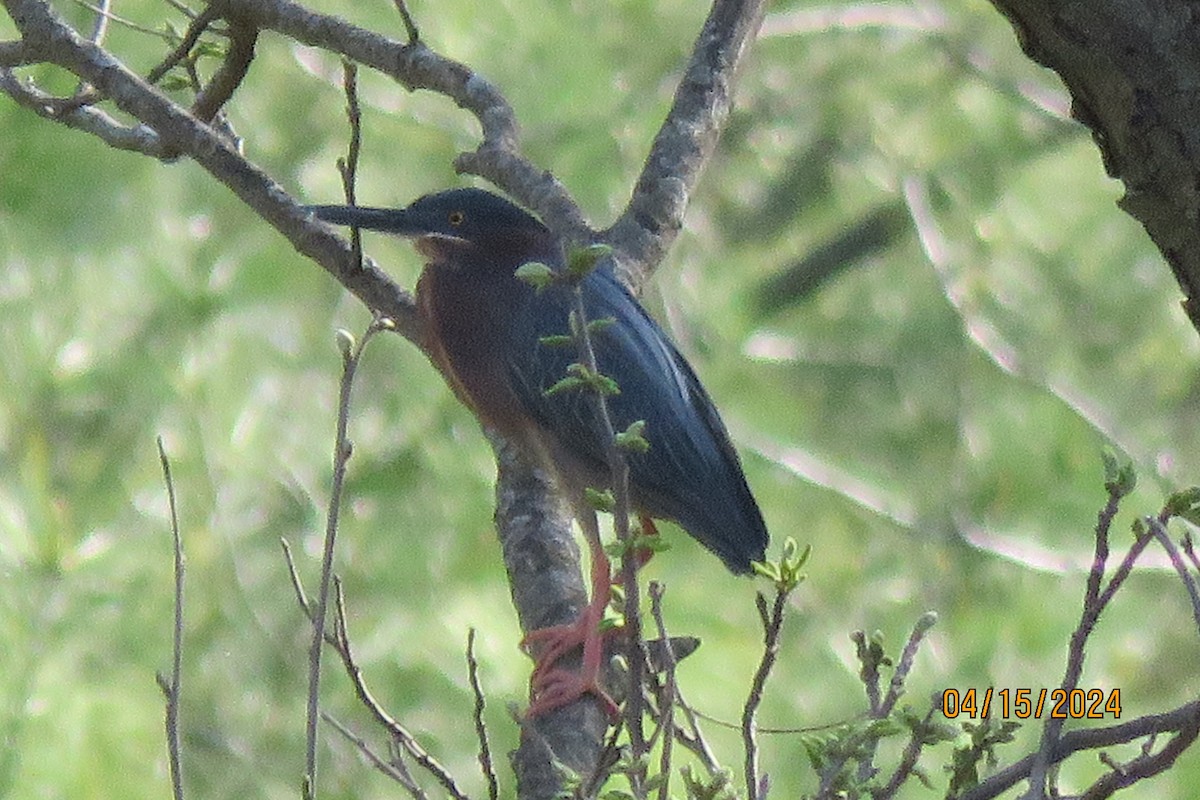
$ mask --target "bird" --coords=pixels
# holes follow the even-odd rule
[[[416,285],[416,306],[424,336],[419,343],[459,399],[480,421],[553,475],[559,491],[569,500],[592,555],[591,599],[575,622],[528,632],[522,645],[536,650],[528,718],[550,712],[590,693],[600,699],[612,716],[618,711],[599,683],[602,654],[600,624],[611,597],[612,574],[586,488],[612,488],[609,460],[610,430],[622,431],[640,420],[645,450],[625,452],[630,504],[648,534],[655,531],[653,519],[672,520],[737,574],[751,574],[753,562],[764,560],[769,534],[724,423],[692,367],[616,274],[608,258],[574,283],[554,280],[537,287],[516,273],[527,264],[545,265],[551,275],[563,276],[568,260],[564,243],[533,215],[499,195],[479,188],[457,188],[424,195],[402,209],[320,204],[308,207],[317,220],[409,238],[426,262]],[[576,286],[588,321],[605,320],[589,334],[599,372],[615,381],[616,390],[606,398],[610,429],[586,390],[550,391],[580,358],[576,348],[562,345],[562,336],[569,333]],[[557,660],[582,645],[583,655],[579,671],[558,667]]]

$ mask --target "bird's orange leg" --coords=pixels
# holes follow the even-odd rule
[[[650,561],[653,556],[655,551],[649,548],[642,548],[638,549],[634,549],[632,554],[635,561],[635,572],[643,567]],[[651,517],[643,514],[638,515],[642,536],[655,537],[659,536],[657,528]],[[619,583],[621,577],[614,575],[613,580],[614,584]]]
[[[530,682],[531,704],[525,715],[530,718],[558,709],[589,693],[597,697],[613,720],[620,715],[616,704],[600,685],[600,674],[603,657],[603,636],[600,625],[611,598],[612,579],[610,562],[603,550],[595,512],[582,515],[581,522],[591,555],[591,599],[575,622],[531,631],[523,638],[522,647],[538,646]],[[581,644],[583,648],[582,662],[578,671],[557,667],[557,661]]]

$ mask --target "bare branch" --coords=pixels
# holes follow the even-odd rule
[[[489,179],[536,213],[550,227],[570,242],[589,240],[593,234],[566,189],[551,173],[532,164],[518,152],[518,126],[511,106],[495,86],[467,66],[434,52],[418,39],[404,44],[353,26],[337,17],[315,14],[288,0],[227,0],[234,13],[261,28],[273,30],[301,42],[339,54],[391,76],[410,91],[425,89],[444,95],[479,120],[483,140],[475,152],[463,154],[454,162],[457,170]]]
[[[472,626],[468,631],[466,656],[467,660],[469,681],[475,701],[473,712],[473,719],[479,744],[479,763],[488,787],[489,800],[497,800],[499,793],[497,777],[494,768],[486,729],[483,719],[483,714],[485,707],[485,698],[479,679],[479,667],[474,651],[476,632]]]
[[[95,44],[102,45],[107,32],[110,17],[111,5],[111,0],[101,0],[96,13],[96,18],[93,24],[93,29],[90,38]]]
[[[181,534],[178,517],[175,491],[169,461],[160,435],[157,444],[169,505],[173,547],[174,598],[172,665],[170,678],[166,679],[159,675],[159,683],[166,698],[165,726],[168,749],[169,765],[174,800],[184,800],[179,715],[181,688],[183,631],[183,596],[185,567]]]
[[[1198,32],[1175,4],[1117,2],[1113,0],[1093,0],[1083,6],[1067,0],[990,0],[1012,23],[1022,48],[1035,61],[1057,72],[1072,95],[1072,116],[1090,128],[1109,175],[1122,181],[1127,191],[1118,204],[1142,224],[1172,269],[1185,297],[1183,305],[1193,326],[1200,331],[1200,230],[1193,223],[1200,198],[1195,176],[1200,152],[1200,132],[1196,130],[1193,91],[1197,78]]]
[[[333,471],[316,605],[312,610],[313,635],[309,655],[309,683],[307,705],[305,786],[307,797],[316,797],[318,701],[321,672],[321,657],[326,636],[326,621],[335,547],[347,464],[353,450],[348,434],[351,395],[355,374],[366,346],[375,333],[392,328],[391,320],[376,316],[357,343],[345,331],[339,331],[339,341],[343,349],[343,371],[339,389],[333,463]]]
[[[918,650],[925,637],[937,621],[937,614],[933,612],[926,612],[917,621],[902,652],[891,679],[888,692],[879,708],[879,718],[884,718],[892,712],[903,693],[904,684],[911,670]]]
[[[359,751],[376,769],[402,786],[416,800],[426,800],[427,796],[423,789],[416,782],[400,760],[390,761],[383,758],[373,751],[364,739],[352,731],[326,712],[322,711],[321,718],[334,728],[348,741],[356,747]]]
[[[195,17],[179,43],[165,59],[148,73],[145,79],[148,84],[155,84],[173,68],[184,61],[210,24],[220,17],[221,9],[220,4],[214,3],[206,6],[200,14]]]
[[[36,60],[28,50],[22,41],[7,41],[5,42],[0,42],[0,67],[10,68],[24,65],[36,61]]]
[[[1141,754],[1125,764],[1113,765],[1111,771],[1096,782],[1081,795],[1081,800],[1100,800],[1112,796],[1116,791],[1157,774],[1171,767],[1179,756],[1195,742],[1200,733],[1200,719],[1193,719],[1190,723],[1180,728],[1176,736],[1157,753],[1152,753],[1149,741]]]
[[[659,732],[665,731],[660,752],[659,777],[660,783],[658,796],[660,800],[666,800],[670,797],[669,788],[672,765],[672,748],[675,726],[674,718],[676,685],[676,672],[677,660],[663,619],[662,606],[664,587],[657,582],[651,582],[647,590],[651,600],[651,613],[656,625],[657,635],[662,643],[665,657],[665,682],[659,695],[658,722]]]
[[[165,149],[161,140],[154,130],[144,125],[126,126],[103,111],[90,106],[84,105],[64,110],[62,99],[41,91],[31,84],[22,82],[10,69],[0,67],[0,89],[20,105],[32,111],[39,116],[95,136],[115,149],[137,152],[156,158],[164,157]]]
[[[419,31],[408,9],[404,0],[394,0],[395,4],[404,24],[410,45],[415,44],[420,40]]]
[[[1171,563],[1181,580],[1188,594],[1198,631],[1200,631],[1200,594],[1194,577],[1189,571],[1179,550],[1171,539],[1164,522],[1153,518],[1147,521],[1149,529],[1167,553]]]
[[[347,204],[351,206],[357,206],[356,189],[357,170],[360,156],[362,138],[361,123],[361,110],[358,98],[357,66],[351,61],[343,59],[343,87],[347,102],[346,114],[349,125],[349,139],[346,158],[338,160],[337,164],[343,187],[344,196]],[[361,232],[358,227],[351,227],[351,247],[355,262],[361,266],[363,259]]]
[[[326,631],[324,639],[339,655],[359,702],[366,708],[394,742],[420,766],[432,775],[450,796],[458,800],[469,800],[448,771],[422,747],[413,734],[384,710],[366,685],[362,670],[354,658],[347,632],[345,604],[340,580],[335,575],[333,580],[335,599],[333,632]]]
[[[240,19],[233,17],[229,21],[229,45],[221,65],[207,85],[194,100],[191,111],[200,120],[211,123],[222,107],[228,102],[247,75],[254,56],[254,50],[259,31],[251,25],[243,23]],[[219,4],[206,6],[205,12]]]
[[[1068,694],[1076,687],[1081,676],[1086,643],[1100,615],[1132,568],[1134,562],[1149,541],[1150,535],[1140,536],[1123,560],[1106,588],[1100,591],[1109,553],[1109,534],[1112,521],[1118,509],[1122,495],[1116,484],[1110,484],[1107,502],[1099,514],[1095,534],[1094,556],[1086,585],[1083,607],[1079,624],[1072,634],[1068,650],[1067,664],[1061,687]],[[1050,714],[1044,725],[1038,751],[1034,755],[1030,776],[1028,797],[1033,800],[1044,797],[1047,777],[1064,721]]]
[[[1051,752],[1051,763],[1058,764],[1076,752],[1127,743],[1144,737],[1177,732],[1186,744],[1195,739],[1195,731],[1200,728],[1200,701],[1195,701],[1165,714],[1143,716],[1131,721],[1112,726],[1069,731],[1058,740]],[[956,800],[987,800],[997,797],[1029,775],[1039,754],[1034,753],[991,776],[960,795]]]
[[[311,622],[312,616],[312,610],[294,561],[290,546],[285,538],[281,538],[280,542],[289,571],[291,581],[298,604],[305,615]]]
[[[890,800],[904,783],[910,778],[915,769],[924,744],[924,732],[930,725],[934,715],[938,709],[938,705],[932,704],[919,726],[913,729],[903,752],[899,763],[888,781],[884,786],[872,791],[872,800]]]
[[[40,0],[2,0],[24,36],[26,47],[32,54],[66,68],[95,87],[125,112],[142,121],[160,140],[156,154],[186,153],[289,239],[299,252],[315,261],[371,308],[393,319],[401,333],[414,342],[421,342],[420,325],[411,296],[370,261],[359,267],[352,257],[349,245],[325,225],[317,223],[268,175],[245,159],[225,138],[153,89],[109,54],[81,37]],[[83,109],[70,113],[65,119],[74,121]]]
[[[765,8],[765,0],[715,0],[694,46],[689,65],[677,89],[671,109],[652,146],[626,209],[600,239],[614,247],[626,282],[639,287],[664,256],[681,228],[691,193],[714,150],[730,109],[734,76],[760,26]]]
[[[722,768],[719,761],[699,728],[698,713],[686,700],[677,686],[676,691],[675,702],[683,714],[688,726],[686,730],[681,726],[676,725],[674,732],[675,741],[698,757],[703,763],[709,774],[713,774]]]
[[[522,630],[527,631],[575,621],[586,602],[579,548],[572,529],[571,518],[549,475],[529,463],[516,447],[492,437],[498,468],[496,488],[496,524],[514,603]],[[520,745],[512,758],[519,798],[555,798],[563,784],[558,763],[580,775],[591,774],[598,763],[609,721],[598,703],[575,703],[523,722]]]
[[[756,712],[762,700],[766,682],[778,657],[779,641],[789,590],[778,586],[773,603],[768,613],[765,597],[759,592],[756,599],[764,627],[763,654],[752,681],[751,689],[744,707],[741,724],[744,752],[744,760],[747,800],[758,800],[766,796],[765,789],[759,777]]]

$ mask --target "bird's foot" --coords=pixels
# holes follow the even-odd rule
[[[551,668],[541,675],[539,683],[535,685],[531,682],[531,703],[525,714],[525,719],[532,719],[570,704],[586,695],[591,694],[597,699],[611,722],[620,718],[620,709],[614,700],[600,685],[598,673],[590,675],[564,668]]]
[[[532,646],[538,649],[530,681],[531,703],[525,718],[533,718],[565,706],[587,694],[595,695],[611,720],[619,717],[619,708],[601,685],[600,680],[604,632],[599,631],[598,622],[588,608],[575,622],[531,631],[522,642],[522,648],[529,652]],[[578,671],[558,666],[559,660],[583,645],[583,659]]]

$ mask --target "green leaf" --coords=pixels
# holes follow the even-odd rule
[[[615,499],[613,493],[609,490],[599,490],[588,486],[585,490],[585,499],[595,510],[607,513],[611,513],[615,507]]]
[[[159,83],[159,87],[164,91],[170,92],[173,91],[182,91],[191,88],[192,84],[188,79],[182,76],[171,74],[167,74]]]
[[[554,348],[559,348],[573,346],[576,342],[572,336],[563,334],[565,335],[548,335],[539,338],[538,343],[544,346]]]
[[[227,48],[221,43],[217,41],[200,40],[193,50],[194,55],[202,57],[223,58],[226,54]]]
[[[1200,524],[1200,487],[1189,487],[1189,488],[1176,492],[1169,496],[1165,504],[1165,509],[1170,516],[1182,518],[1194,524]]]
[[[628,452],[639,453],[646,453],[649,449],[651,444],[643,437],[646,424],[644,420],[637,420],[629,425],[626,430],[617,433],[615,439],[617,447]]]
[[[568,254],[566,274],[568,278],[576,282],[580,281],[596,268],[599,263],[612,252],[612,248],[605,244],[593,244],[574,249]]]
[[[1138,517],[1133,522],[1131,528],[1136,539],[1140,539],[1144,537],[1149,529],[1146,521],[1143,517]]]
[[[536,262],[527,262],[516,269],[514,273],[515,277],[540,291],[554,282],[556,277],[552,269],[544,263]]]
[[[356,340],[353,334],[342,328],[338,328],[335,332],[335,340],[344,360],[348,360],[352,355],[356,346]]]
[[[590,373],[589,383],[592,389],[598,393],[603,395],[610,396],[620,394],[620,389],[618,383],[612,378],[606,375],[599,373]]]
[[[543,396],[550,397],[568,391],[574,390],[586,385],[584,380],[575,376],[568,376],[561,379],[557,382],[543,391]]]
[[[1101,455],[1105,473],[1105,488],[1112,495],[1119,499],[1133,492],[1136,486],[1137,478],[1132,463],[1120,463],[1115,455],[1107,451],[1102,451]]]
[[[601,332],[605,330],[616,323],[616,318],[611,316],[589,321],[587,327],[589,334],[593,334]]]
[[[620,394],[619,386],[615,380],[608,376],[591,370],[583,364],[576,362],[568,366],[568,372],[570,376],[577,379],[596,393],[608,396]]]

